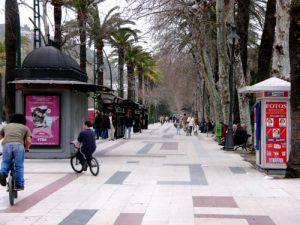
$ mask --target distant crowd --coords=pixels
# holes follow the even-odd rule
[[[198,132],[203,133],[215,133],[216,127],[215,122],[208,117],[199,121],[197,114],[191,115],[193,114],[188,115],[185,113],[182,115],[176,115],[170,116],[160,115],[160,121],[161,125],[172,122],[176,130],[176,134],[179,135],[181,134],[181,128],[186,136],[192,136],[192,134],[197,137]],[[233,131],[234,145],[241,145],[245,143],[250,136],[247,132],[245,124],[233,124]],[[220,121],[221,127],[221,136],[219,142],[220,145],[224,145],[225,143],[227,131],[228,126],[224,123]]]

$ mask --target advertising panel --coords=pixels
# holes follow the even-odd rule
[[[266,116],[265,120],[266,128],[266,164],[287,164],[287,102],[274,102],[266,101]]]
[[[31,131],[32,137],[32,146],[59,146],[60,142],[60,96],[56,95],[25,95],[25,114],[27,122],[27,125]]]

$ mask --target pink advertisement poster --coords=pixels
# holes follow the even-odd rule
[[[31,131],[32,139],[32,145],[47,146],[54,146],[52,145],[58,146],[60,143],[60,117],[59,119],[60,113],[60,97],[57,95],[27,95],[25,98],[25,114],[27,122],[27,125]]]

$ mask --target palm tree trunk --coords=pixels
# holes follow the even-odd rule
[[[98,66],[97,70],[98,80],[97,78],[98,84],[99,85],[104,85],[104,76],[103,78],[104,70],[104,63],[103,50],[104,46],[103,41],[98,41],[96,45],[97,53]]]
[[[291,20],[289,34],[290,35],[289,40],[290,49],[293,49],[289,52],[291,67],[291,122],[292,120],[291,129],[291,151],[289,156],[289,160],[287,166],[286,177],[293,178],[300,177],[300,124],[300,84],[300,66],[299,68],[300,60],[300,0],[292,0],[291,7]]]
[[[134,65],[130,63],[128,63],[127,66],[127,72],[128,82],[127,91],[128,95],[127,99],[133,101],[135,101],[134,86],[135,88],[134,75]]]
[[[124,96],[124,54],[125,56],[124,51],[125,50],[119,49],[118,55],[119,59],[118,57],[119,74],[119,97],[123,98]]]
[[[143,74],[142,70],[140,66],[137,67],[138,75],[138,101],[141,105],[144,101],[143,100],[144,96],[143,93],[144,95],[143,90]]]
[[[54,40],[57,44],[57,48],[58,46],[60,50],[60,48],[62,43],[61,30],[61,25],[62,13],[62,9],[63,1],[61,0],[52,0],[52,4],[54,7],[54,21],[55,29]]]
[[[8,83],[15,79],[16,71],[15,72],[16,64],[17,39],[17,30],[19,13],[18,7],[17,0],[6,0],[5,5],[5,37],[6,59],[6,66],[5,89],[5,103],[6,119],[10,118],[15,112],[15,87]]]
[[[275,35],[274,37],[276,22],[276,16],[275,18],[276,10],[276,0],[268,0],[267,5],[264,27],[262,35],[261,42],[259,50],[258,63],[258,81],[261,81],[269,78],[270,77],[271,65],[272,54],[274,39]]]
[[[82,12],[79,11],[78,14],[78,23],[79,27],[80,43],[80,67],[83,72],[86,72],[86,15]]]

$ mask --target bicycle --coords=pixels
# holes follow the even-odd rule
[[[17,188],[16,181],[16,171],[15,166],[14,159],[12,161],[9,168],[9,172],[7,184],[7,191],[9,194],[9,201],[11,206],[15,205],[14,204],[14,200],[18,197],[18,191],[21,191]],[[25,150],[25,152],[28,152],[30,150]],[[2,154],[3,153],[0,153],[0,157]],[[14,156],[14,155],[11,156],[14,158]]]
[[[80,150],[80,148],[76,146],[77,145],[73,142],[69,143],[72,144],[74,148],[74,152],[72,154],[70,158],[70,163],[73,170],[77,173],[81,173],[86,170],[87,170],[87,167],[89,167],[90,171],[92,174],[92,175],[97,176],[100,170],[100,167],[98,162],[96,158],[92,156],[91,158],[91,162],[88,164],[85,156]],[[77,151],[79,151],[83,156],[84,161],[85,162],[81,163],[78,157],[77,156]]]

